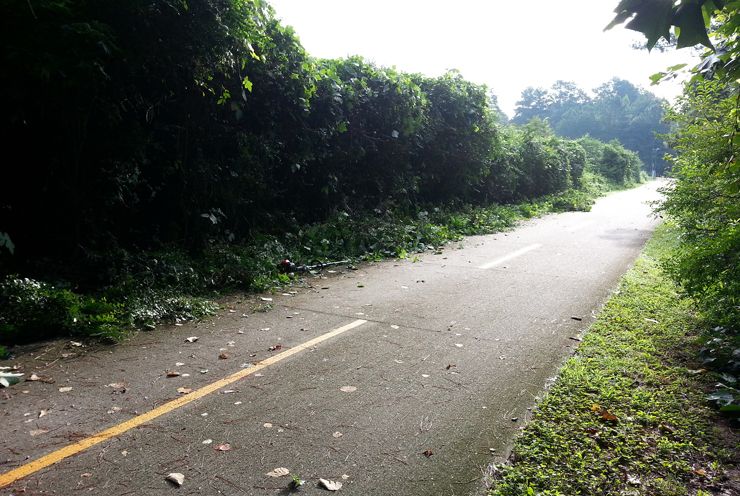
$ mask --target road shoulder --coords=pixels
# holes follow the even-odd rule
[[[675,235],[667,226],[661,226],[584,337],[576,354],[566,362],[553,386],[539,403],[531,420],[516,441],[508,464],[489,468],[490,496],[577,494],[666,494],[736,494],[738,482],[730,467],[737,465],[737,437],[706,404],[704,392],[713,378],[695,362],[697,339],[702,324],[693,316],[690,301],[680,298],[673,284],[660,268],[660,260]]]

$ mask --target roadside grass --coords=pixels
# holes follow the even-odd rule
[[[87,291],[62,273],[51,277],[46,267],[38,267],[30,278],[13,274],[0,281],[0,344],[9,345],[61,336],[88,337],[113,342],[123,339],[136,329],[152,330],[159,322],[179,322],[211,315],[217,308],[214,299],[223,294],[236,291],[257,292],[273,290],[299,279],[298,275],[281,273],[277,263],[287,258],[301,265],[335,260],[375,261],[387,258],[413,258],[415,254],[436,250],[467,235],[494,233],[513,228],[519,221],[552,212],[589,210],[597,197],[620,187],[587,170],[580,188],[516,204],[479,206],[458,204],[407,211],[392,205],[362,213],[339,212],[319,224],[287,226],[274,233],[255,234],[251,239],[233,243],[212,243],[197,257],[180,248],[168,247],[155,251],[134,253],[122,249],[90,257],[90,273],[100,274],[99,279],[87,283]],[[43,282],[35,274],[47,274]],[[8,351],[0,347],[0,359]]]
[[[515,441],[510,464],[496,467],[489,496],[554,495],[657,495],[673,496],[716,494],[721,491],[725,477],[725,467],[737,462],[726,440],[722,443],[716,416],[706,404],[704,390],[710,382],[711,373],[702,371],[696,363],[698,336],[702,331],[701,323],[695,317],[689,300],[680,297],[674,284],[661,269],[661,258],[667,256],[675,245],[678,234],[670,225],[662,224],[633,267],[624,277],[617,292],[612,296],[584,338],[575,355],[564,364],[556,381],[537,406],[531,421]]]

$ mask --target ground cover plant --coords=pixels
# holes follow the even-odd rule
[[[737,463],[737,439],[733,442],[732,431],[718,432],[715,425],[716,417],[705,401],[705,389],[715,378],[702,367],[696,356],[703,323],[695,317],[691,299],[680,297],[677,288],[660,266],[676,247],[678,230],[663,224],[658,230],[635,265],[626,275],[584,338],[575,355],[565,363],[555,383],[538,405],[532,419],[514,445],[510,464],[499,469],[490,496],[517,495],[625,495],[709,495],[721,490],[726,482],[726,470]]]

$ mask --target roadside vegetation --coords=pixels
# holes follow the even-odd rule
[[[532,419],[515,442],[510,464],[496,468],[490,496],[551,495],[704,495],[721,493],[727,482],[727,470],[737,466],[737,439],[728,425],[718,427],[716,414],[705,402],[705,391],[722,376],[706,370],[697,357],[701,345],[699,339],[706,323],[695,316],[691,299],[680,297],[677,287],[662,268],[663,262],[671,257],[678,243],[679,232],[675,225],[665,224],[660,227],[634,266],[624,277],[621,283],[583,339],[576,354],[564,364],[556,381],[537,406]]]
[[[436,78],[376,66],[358,57],[336,60],[310,58],[291,29],[280,24],[264,1],[222,0],[211,2],[99,2],[72,0],[11,1],[0,5],[0,37],[4,66],[0,86],[8,97],[0,126],[9,156],[23,157],[23,162],[2,169],[0,180],[0,343],[7,344],[73,334],[119,339],[131,328],[150,328],[160,321],[199,317],[214,309],[205,299],[229,290],[261,290],[289,281],[290,275],[278,273],[277,263],[286,257],[298,263],[408,255],[471,234],[509,228],[516,220],[551,211],[589,208],[595,196],[612,187],[625,187],[643,179],[641,159],[617,142],[561,139],[542,120],[515,127],[503,123],[494,95],[453,71]]]
[[[737,432],[740,402],[737,377],[740,373],[740,173],[737,159],[740,110],[738,23],[740,2],[678,0],[668,7],[656,0],[640,2],[621,0],[611,27],[625,22],[627,28],[645,33],[647,49],[663,43],[662,49],[705,46],[697,67],[674,66],[654,76],[654,81],[671,78],[684,69],[692,73],[681,98],[666,112],[670,129],[663,137],[672,151],[667,158],[674,181],[662,190],[665,197],[655,208],[668,220],[657,232],[583,340],[575,356],[566,362],[555,384],[539,404],[531,422],[516,441],[509,465],[498,469],[490,496],[604,494],[686,495],[737,494],[740,489],[737,470],[739,448]]]

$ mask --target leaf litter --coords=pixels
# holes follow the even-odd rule
[[[338,491],[342,488],[343,484],[341,482],[324,479],[319,479],[319,486],[329,491]]]

